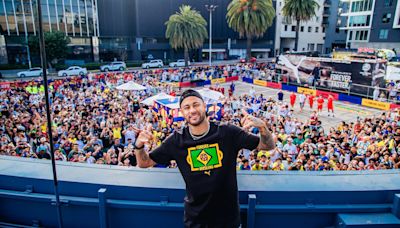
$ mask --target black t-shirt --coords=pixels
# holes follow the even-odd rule
[[[176,132],[166,139],[163,144],[150,153],[150,158],[157,163],[163,164],[167,163],[171,160],[175,160],[186,184],[185,211],[185,221],[191,221],[196,223],[214,225],[224,225],[227,227],[239,226],[240,222],[237,182],[236,171],[236,159],[239,150],[243,148],[252,150],[256,148],[259,142],[259,137],[248,133],[236,126],[210,122],[210,132],[204,137],[196,141],[191,138],[188,127],[184,128],[182,132]]]

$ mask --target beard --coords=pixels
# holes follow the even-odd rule
[[[198,118],[197,120],[192,120],[189,115],[188,119],[187,117],[186,119],[186,122],[190,125],[194,126],[198,126],[205,120],[206,116],[205,112],[197,112]]]

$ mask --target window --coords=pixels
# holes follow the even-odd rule
[[[326,32],[326,28],[324,27],[322,27],[322,33],[325,33]]]
[[[287,31],[288,27],[286,24],[284,27],[284,31]]]
[[[388,29],[381,29],[379,33],[379,39],[387,39],[388,37]]]
[[[391,17],[391,13],[385,13],[384,15],[383,13],[382,22],[383,23],[390,23]]]
[[[296,31],[296,26],[292,26],[292,31]]]
[[[384,0],[384,6],[387,7],[392,6],[393,2],[393,0]]]
[[[308,32],[312,32],[312,27],[310,25],[308,28]]]
[[[319,21],[319,17],[317,16],[315,18],[317,23]]]
[[[319,31],[319,27],[315,27],[315,32],[318,33]]]
[[[309,43],[308,46],[308,51],[314,51],[314,46],[316,46],[312,43]]]
[[[301,26],[300,31],[303,32],[304,32],[304,26]]]
[[[360,15],[358,16],[350,16],[349,19],[349,26],[352,27],[370,26],[371,18],[371,16],[369,15]]]
[[[353,31],[350,31],[349,34],[349,40],[353,40]]]

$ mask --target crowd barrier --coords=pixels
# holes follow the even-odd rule
[[[400,105],[396,104],[392,104],[387,102],[382,102],[350,95],[345,94],[313,89],[291,85],[284,84],[280,83],[270,82],[262,80],[253,79],[249,78],[243,78],[242,81],[248,83],[261,86],[277,89],[282,89],[288,91],[307,94],[309,95],[320,96],[320,95],[326,99],[331,95],[335,100],[342,101],[373,108],[383,110],[391,110],[399,108],[400,110]]]
[[[238,76],[234,76],[232,77],[222,78],[218,78],[209,80],[205,80],[200,82],[193,82],[187,81],[189,82],[183,82],[177,83],[178,85],[177,87],[185,88],[188,87],[192,87],[208,85],[222,84],[223,83],[235,81],[239,80]]]

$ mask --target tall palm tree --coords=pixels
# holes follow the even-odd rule
[[[275,10],[272,4],[272,0],[232,0],[228,6],[226,15],[228,26],[234,30],[239,33],[240,37],[247,37],[247,60],[250,60],[251,54],[252,38],[257,38],[261,37],[272,24],[275,16]]]
[[[316,10],[320,7],[317,1],[315,0],[285,0],[284,6],[282,10],[283,10],[283,15],[287,17],[293,18],[296,22],[296,31],[295,46],[295,50],[298,51],[298,46],[299,32],[300,22],[303,21],[309,21],[312,17],[316,16]]]
[[[169,20],[164,24],[167,26],[166,33],[166,37],[169,41],[170,45],[175,49],[184,48],[185,66],[188,66],[189,56],[189,49],[196,49],[202,47],[204,41],[208,36],[206,27],[207,23],[198,11],[192,9],[191,6],[186,5],[182,5],[179,9],[180,11],[170,16]]]

